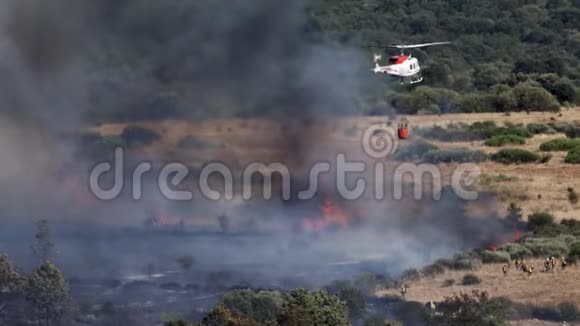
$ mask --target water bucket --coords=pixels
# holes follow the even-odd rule
[[[398,137],[403,140],[408,138],[409,134],[409,132],[408,128],[406,124],[400,124],[398,128]]]

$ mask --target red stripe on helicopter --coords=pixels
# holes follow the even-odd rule
[[[400,56],[396,56],[390,57],[389,61],[389,65],[401,64],[405,62],[408,58],[409,60],[409,56],[406,56],[402,55]]]

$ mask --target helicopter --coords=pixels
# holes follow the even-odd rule
[[[404,84],[405,80],[409,80],[410,85],[422,82],[424,78],[420,75],[421,70],[418,59],[409,54],[405,54],[405,49],[420,48],[430,46],[450,44],[452,42],[435,42],[433,43],[428,43],[408,45],[387,45],[386,47],[401,49],[401,54],[397,56],[390,56],[386,65],[382,66],[379,63],[382,57],[381,55],[377,54],[374,55],[374,62],[375,66],[372,70],[376,75],[380,73],[398,77],[400,78],[401,84]]]

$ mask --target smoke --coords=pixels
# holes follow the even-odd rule
[[[97,163],[78,160],[76,138],[68,136],[97,121],[137,121],[169,118],[197,120],[222,117],[266,116],[286,124],[271,139],[277,139],[281,162],[290,158],[299,168],[314,158],[325,159],[332,151],[325,148],[326,135],[299,122],[315,118],[331,119],[337,116],[357,113],[356,102],[369,81],[360,75],[366,60],[361,52],[345,46],[332,46],[315,41],[302,1],[249,1],[75,0],[13,0],[0,3],[0,190],[1,224],[8,226],[8,217],[25,219],[74,217],[78,221],[57,233],[58,261],[69,274],[126,277],[142,271],[144,266],[154,261],[161,271],[175,270],[174,256],[183,253],[191,253],[203,269],[244,271],[248,280],[258,285],[264,275],[275,282],[307,274],[307,281],[323,282],[369,269],[383,274],[395,274],[409,267],[426,264],[435,259],[479,244],[491,233],[504,231],[494,218],[484,223],[467,220],[463,213],[464,203],[453,197],[446,197],[441,202],[397,203],[390,201],[375,204],[334,202],[353,217],[355,211],[366,207],[365,225],[320,234],[295,234],[291,230],[304,219],[321,214],[320,203],[304,207],[272,201],[212,205],[202,202],[176,207],[154,197],[138,202],[125,198],[86,209],[76,195],[87,189],[86,181],[89,167]],[[258,224],[252,231],[241,235],[216,235],[212,229],[182,236],[134,231],[112,231],[102,226],[125,221],[142,221],[151,211],[182,210],[185,216],[214,216],[228,210],[240,220],[257,220]],[[18,233],[25,236],[6,236],[0,246],[24,257],[31,231]],[[283,232],[264,234],[281,221]],[[68,189],[65,181],[76,177],[76,186]],[[147,159],[161,163],[167,158],[154,156]],[[201,221],[186,220],[194,226]],[[97,225],[87,224],[88,217]]]

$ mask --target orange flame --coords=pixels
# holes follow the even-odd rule
[[[491,245],[488,246],[488,249],[492,251],[496,251],[500,246],[506,243],[516,241],[520,239],[521,237],[521,231],[514,224],[513,228],[514,230],[512,234],[510,235],[507,234],[502,236],[497,240],[495,244]]]
[[[345,227],[349,224],[349,220],[347,216],[340,207],[337,206],[328,199],[324,201],[322,208],[321,206],[322,218],[315,219],[308,218],[303,221],[303,229],[310,231],[319,231],[327,228],[332,225],[337,225],[341,227]]]

